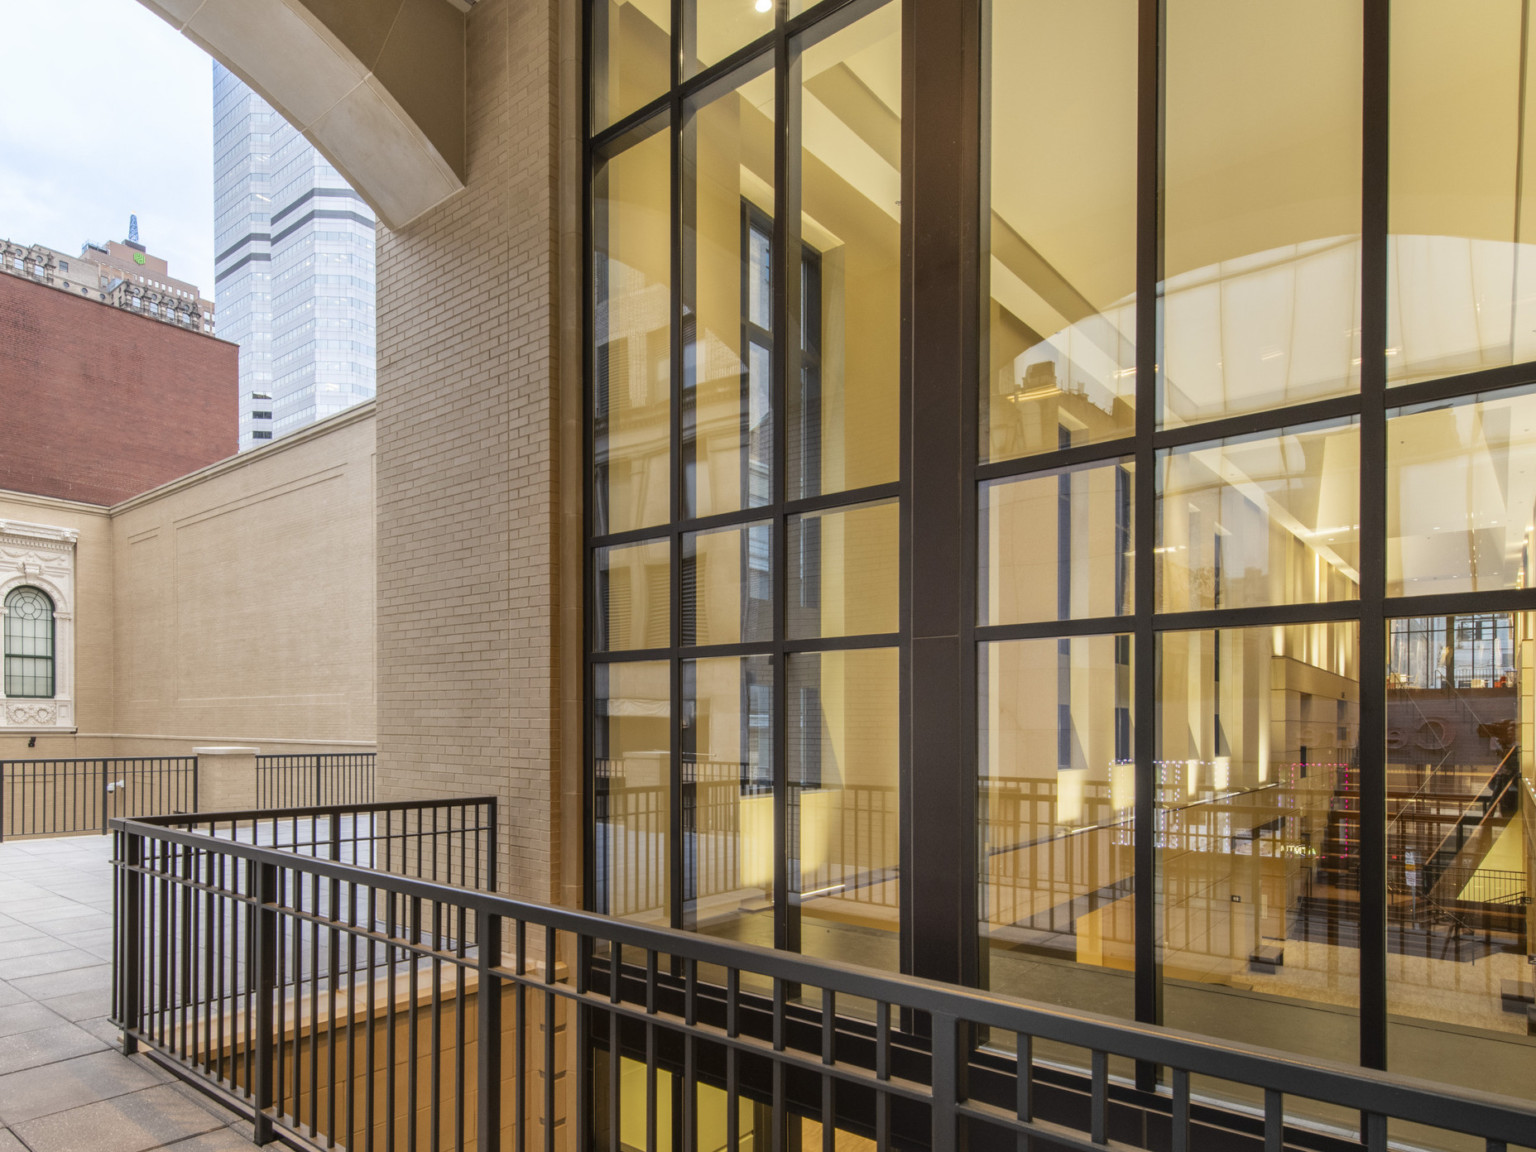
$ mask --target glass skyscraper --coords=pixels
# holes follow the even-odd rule
[[[214,62],[216,290],[221,336],[240,345],[239,447],[244,450],[289,433],[373,396],[375,389],[375,218],[371,209],[324,158],[284,118],[223,66]]]

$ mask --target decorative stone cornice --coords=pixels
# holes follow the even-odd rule
[[[74,529],[9,520],[0,520],[0,544],[18,545],[36,548],[47,548],[63,551],[77,544],[79,533]]]

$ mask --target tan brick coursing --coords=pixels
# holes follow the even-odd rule
[[[502,800],[502,891],[528,899],[557,900],[559,893],[557,561],[556,220],[556,8],[552,0],[482,0],[467,19],[468,176],[466,189],[400,231],[378,235],[378,617],[379,782],[382,796],[495,794]]]

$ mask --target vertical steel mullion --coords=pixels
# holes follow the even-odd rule
[[[1161,1024],[1162,1014],[1156,835],[1156,735],[1157,669],[1155,628],[1156,456],[1153,437],[1158,425],[1158,374],[1161,357],[1161,303],[1163,204],[1163,99],[1164,15],[1162,0],[1139,0],[1138,25],[1137,198],[1134,533],[1133,757],[1135,762],[1133,835],[1134,875],[1134,993],[1136,1021]],[[1135,1068],[1138,1088],[1152,1091],[1157,1079],[1156,1066],[1141,1060]]]
[[[501,917],[482,909],[477,910],[478,966],[477,1007],[477,1151],[496,1152],[500,1149],[502,1007],[501,982],[494,972],[501,959]],[[521,1030],[522,1022],[519,1018],[514,1024]]]
[[[684,102],[678,90],[683,47],[681,43],[684,0],[671,0],[673,42],[669,131],[669,202],[671,235],[669,277],[669,380],[670,394],[669,417],[670,532],[669,641],[671,652],[668,660],[670,695],[668,841],[668,923],[674,928],[684,928],[685,889],[682,809],[684,784],[682,766],[682,675],[678,652],[682,642],[682,534],[677,527],[684,514],[684,473],[682,449],[685,351],[683,337],[684,279],[689,270],[683,247],[693,225],[686,215],[684,186],[687,169],[685,158]]]
[[[770,279],[773,332],[769,399],[774,425],[772,483],[774,508],[771,551],[775,638],[782,641],[788,635],[788,522],[781,509],[790,496],[788,471],[789,393],[798,377],[802,298],[800,293],[801,141],[800,51],[784,31],[789,12],[788,0],[778,0],[775,17],[774,68],[775,99],[774,220],[770,240]],[[789,725],[788,691],[789,653],[781,648],[773,656],[773,749],[774,937],[776,948],[800,951],[800,905],[791,895],[790,853],[799,859],[799,852],[790,844],[788,759]]]
[[[1366,1067],[1387,1068],[1387,963],[1386,644],[1384,610],[1386,571],[1386,353],[1388,330],[1389,128],[1390,0],[1364,0],[1362,209],[1360,480],[1359,689],[1358,772],[1360,964],[1360,1062]]]

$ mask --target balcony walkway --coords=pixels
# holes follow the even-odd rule
[[[182,1152],[242,1152],[251,1148],[250,1127],[160,1069],[145,1056],[123,1057],[116,1030],[109,1021],[112,917],[111,838],[94,836],[0,842],[0,1152],[140,1152],[167,1147]]]

